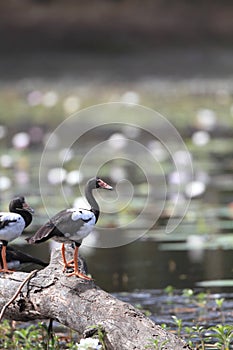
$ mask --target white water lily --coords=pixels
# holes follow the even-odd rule
[[[81,339],[79,344],[77,344],[77,349],[80,350],[100,350],[102,349],[102,345],[100,344],[98,339],[89,338],[85,338],[87,339]]]

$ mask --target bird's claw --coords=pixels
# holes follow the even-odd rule
[[[63,267],[63,271],[64,273],[67,268],[74,268],[74,264],[70,264],[72,263],[72,260],[68,262],[63,263],[65,262],[63,262],[59,261],[59,265],[60,263]]]
[[[92,278],[87,276],[83,274],[78,271],[75,271],[69,274],[67,274],[67,277],[75,276],[85,280],[93,280]]]
[[[74,265],[74,259],[71,260],[67,262],[67,266],[71,267],[72,265],[73,263]]]
[[[63,263],[63,272],[67,271],[66,270],[66,269],[73,268],[74,268],[74,265],[68,264],[64,265]]]

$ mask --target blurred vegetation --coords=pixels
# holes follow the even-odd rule
[[[81,87],[69,85],[65,82],[63,86],[57,87],[56,83],[41,83],[38,90],[41,95],[41,102],[35,105],[28,104],[28,95],[34,90],[26,87],[22,84],[17,88],[12,86],[0,88],[0,119],[2,124],[7,124],[9,128],[19,131],[23,130],[26,131],[31,126],[36,124],[44,126],[48,129],[53,129],[69,116],[64,106],[66,99],[70,97],[78,98],[78,104],[77,111],[98,104],[102,102],[106,103],[119,101],[126,102],[124,98],[127,90],[127,84],[123,84],[116,86],[106,83],[104,87],[88,86],[85,87],[85,83]],[[138,96],[138,103],[142,105],[157,111],[173,123],[184,136],[190,137],[194,129],[199,129],[196,117],[199,109],[207,109],[212,111],[216,115],[218,127],[214,132],[215,136],[232,137],[233,117],[233,101],[231,88],[227,86],[222,88],[221,87],[214,92],[194,93],[188,91],[188,86],[181,87],[179,82],[175,83],[171,82],[170,86],[171,90],[164,91],[160,91],[155,88],[150,89],[136,84],[134,90],[129,92]],[[42,102],[43,96],[51,92],[56,95],[56,100],[53,105],[47,105]],[[111,122],[111,117],[110,115],[106,122]],[[175,90],[171,91],[173,85]]]

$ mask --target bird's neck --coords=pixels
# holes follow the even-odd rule
[[[99,206],[93,195],[92,190],[93,192],[93,188],[90,188],[88,185],[85,189],[85,195],[87,200],[91,207],[91,210],[94,214],[96,218],[96,222],[98,221],[100,210],[99,211]]]
[[[32,221],[32,217],[31,213],[26,210],[22,209],[11,209],[10,211],[18,214],[23,217],[23,218],[25,222],[25,227],[27,227]]]

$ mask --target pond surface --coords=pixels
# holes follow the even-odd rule
[[[115,296],[123,301],[131,303],[140,309],[156,323],[166,328],[167,330],[175,332],[184,337],[187,342],[190,342],[191,348],[199,349],[201,342],[204,349],[228,349],[222,345],[216,345],[217,341],[223,344],[216,335],[215,330],[211,328],[220,325],[232,325],[233,311],[233,293],[205,293],[201,290],[183,290],[183,292],[179,290],[174,291],[168,288],[162,291],[160,290],[142,290],[131,293],[116,293]],[[233,341],[231,336],[229,348],[233,349]],[[220,301],[220,308],[218,305]]]
[[[178,289],[189,288],[196,288],[202,284],[203,290],[207,288],[217,291],[225,290],[232,291],[232,249],[225,249],[219,246],[218,248],[195,248],[195,251],[188,248],[186,243],[160,243],[149,240],[144,240],[131,243],[122,247],[110,248],[81,248],[81,254],[86,259],[89,271],[100,287],[110,292],[132,291],[136,289],[164,289],[166,286],[171,285]],[[50,248],[47,244],[43,243],[35,248],[33,247],[24,246],[24,251],[48,261]],[[208,281],[215,281],[212,286],[208,285]],[[177,245],[175,250],[169,247],[174,244]]]
[[[175,325],[171,316],[174,315],[183,320],[183,326],[191,326],[198,324],[213,326],[219,323],[231,324],[233,315],[232,309],[233,305],[233,293],[204,293],[201,289],[196,289],[191,296],[188,294],[191,290],[178,291],[180,290],[173,290],[170,294],[166,290],[153,290],[142,290],[131,293],[115,293],[114,295],[118,298],[126,302],[129,302],[143,310],[147,310],[151,312],[151,318],[158,324],[167,323],[165,324],[173,329]],[[216,301],[224,297],[224,301],[221,308],[217,306]]]

